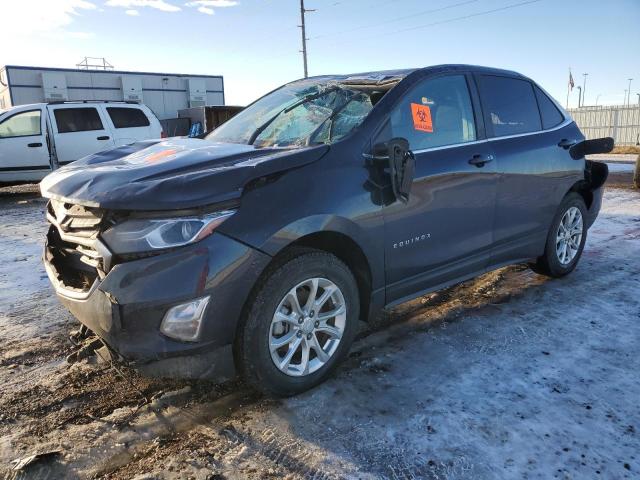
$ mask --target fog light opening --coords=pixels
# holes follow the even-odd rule
[[[207,296],[177,305],[168,310],[163,319],[160,328],[161,333],[171,338],[183,341],[197,341],[200,336],[202,322],[206,308],[211,297]]]

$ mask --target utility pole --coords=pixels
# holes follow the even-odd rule
[[[301,52],[303,56],[304,72],[304,78],[308,78],[307,48],[306,43],[307,40],[306,35],[305,14],[308,12],[316,11],[311,9],[305,9],[304,4],[304,0],[300,0],[300,7],[301,25],[298,26],[301,28],[302,40],[302,48]]]
[[[640,108],[640,93],[637,93],[638,99],[638,105]]]
[[[598,94],[596,98],[595,106],[599,105],[598,104],[599,99],[602,94]]]
[[[634,78],[630,78],[628,79],[629,83],[628,94],[627,102],[627,106],[630,106],[631,88],[631,82],[633,79]]]
[[[589,73],[583,73],[584,81],[583,79],[582,98],[582,102],[583,106],[584,106],[586,94],[586,81],[588,74]]]

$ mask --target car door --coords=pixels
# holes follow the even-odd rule
[[[410,89],[392,109],[387,123],[375,141],[400,137],[406,139],[415,157],[415,171],[408,202],[395,201],[383,209],[385,224],[385,258],[388,304],[419,292],[483,270],[487,265],[493,238],[493,223],[497,181],[493,152],[483,136],[482,121],[471,76],[463,74],[451,74],[426,78]]]
[[[3,175],[2,181],[18,180],[38,180],[50,170],[50,162],[45,133],[46,127],[41,108],[32,108],[8,113],[0,120],[0,171]]]
[[[101,112],[100,105],[92,104],[60,104],[49,106],[57,159],[59,165],[63,165],[100,151],[114,147],[114,142],[111,131],[106,127],[106,120]]]
[[[137,106],[132,105],[128,106],[103,105],[102,107],[108,119],[109,125],[113,132],[115,145],[120,146],[130,144],[140,140],[144,140],[152,138],[150,121],[146,114]]]
[[[492,263],[497,264],[537,257],[542,253],[550,223],[563,196],[580,177],[576,164],[562,144],[568,135],[574,142],[576,133],[568,133],[563,129],[570,128],[563,115],[550,99],[527,78],[480,74],[476,78],[485,117],[487,133],[496,156],[496,166],[499,176],[497,193],[495,227],[495,245]]]

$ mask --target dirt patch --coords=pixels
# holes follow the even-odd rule
[[[109,366],[91,365],[84,362],[76,365],[61,364],[54,381],[47,377],[42,381],[23,389],[4,389],[0,396],[0,410],[4,416],[3,424],[10,427],[14,423],[21,423],[30,435],[41,437],[68,424],[86,424],[107,416],[117,409],[125,407],[135,408],[145,403],[145,399],[151,400],[160,397],[163,393],[189,387],[191,395],[181,400],[184,404],[195,401],[200,402],[210,401],[228,392],[232,385],[216,385],[206,382],[193,382],[143,377],[133,370],[120,366],[118,372]],[[124,378],[119,372],[125,373]]]
[[[640,154],[640,146],[615,146],[612,151],[611,154]]]
[[[633,172],[609,172],[607,180],[605,184],[607,188],[614,188],[630,190],[640,192],[640,190],[636,189],[633,184]]]

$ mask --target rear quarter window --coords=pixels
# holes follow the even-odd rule
[[[541,116],[543,129],[547,129],[552,128],[560,124],[564,119],[564,117],[553,102],[539,87],[535,86],[534,88]]]
[[[114,107],[107,107],[107,111],[113,123],[115,128],[127,128],[146,127],[150,125],[149,119],[142,110],[136,108]]]
[[[541,131],[541,121],[537,103],[532,84],[528,81],[514,78],[488,75],[479,75],[478,84],[486,117],[493,129],[493,136],[504,136]]]
[[[54,110],[54,115],[59,133],[67,133],[98,130],[103,130],[103,125],[98,112],[96,108],[60,108]]]

